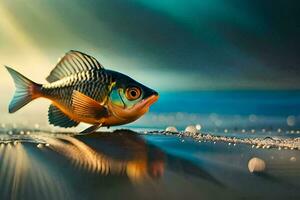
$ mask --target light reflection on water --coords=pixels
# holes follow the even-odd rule
[[[69,190],[61,177],[52,170],[50,166],[45,165],[41,159],[37,156],[31,154],[31,150],[24,147],[23,143],[17,143],[16,145],[10,144],[5,145],[3,144],[0,145],[0,156],[1,154],[0,163],[0,183],[1,199],[21,199],[31,197],[35,199],[63,199],[64,197],[68,198],[72,197],[69,192],[72,190]]]
[[[253,149],[248,145],[239,144],[230,146],[222,141],[215,144],[211,141],[204,141],[200,143],[191,137],[186,137],[182,135],[156,134],[141,134],[127,130],[119,130],[112,132],[105,132],[82,136],[75,136],[68,134],[37,132],[32,132],[28,135],[24,134],[1,135],[2,141],[0,145],[0,197],[6,199],[99,199],[99,197],[117,199],[162,199],[169,198],[178,199],[189,198],[193,199],[197,198],[214,199],[218,198],[235,199],[254,196],[263,198],[271,196],[275,199],[285,197],[300,197],[295,191],[299,190],[300,186],[298,182],[300,166],[298,150],[258,149]],[[247,167],[248,160],[253,156],[257,156],[265,160],[267,164],[267,172],[259,175],[249,174]],[[260,186],[253,189],[252,184]],[[254,189],[255,193],[251,193]]]

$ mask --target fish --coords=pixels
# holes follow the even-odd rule
[[[116,71],[105,69],[101,63],[91,56],[79,51],[71,50],[64,55],[59,61],[46,79],[48,83],[42,84],[36,83],[29,79],[10,67],[5,66],[9,73],[13,79],[16,89],[8,109],[9,113],[14,113],[33,100],[40,98],[45,98],[51,101],[48,111],[48,120],[51,125],[66,128],[76,127],[81,122],[92,125],[79,133],[86,134],[94,132],[101,127],[106,127],[122,125],[133,122],[149,111],[150,106],[158,100],[159,96],[158,92],[138,82],[126,75]]]

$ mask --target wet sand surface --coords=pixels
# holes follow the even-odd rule
[[[280,148],[276,146],[267,148],[263,146],[253,145],[244,143],[205,139],[184,134],[150,133],[143,133],[126,130],[119,130],[112,132],[104,132],[81,136],[74,136],[66,134],[39,132],[17,132],[7,134],[7,132],[1,134],[0,155],[0,199],[221,199],[300,199],[300,194],[300,150]],[[252,157],[258,157],[265,162],[266,168],[262,173],[249,173],[248,162]]]

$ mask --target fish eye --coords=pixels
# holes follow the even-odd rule
[[[137,87],[129,87],[131,88],[127,88],[125,92],[126,98],[131,101],[134,100],[138,99],[141,95],[141,89]]]

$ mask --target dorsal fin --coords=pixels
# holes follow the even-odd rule
[[[63,57],[61,58],[55,68],[51,71],[49,76],[45,79],[50,83],[61,79],[67,76],[83,71],[93,69],[104,69],[102,65],[93,57],[78,51],[71,50]]]

